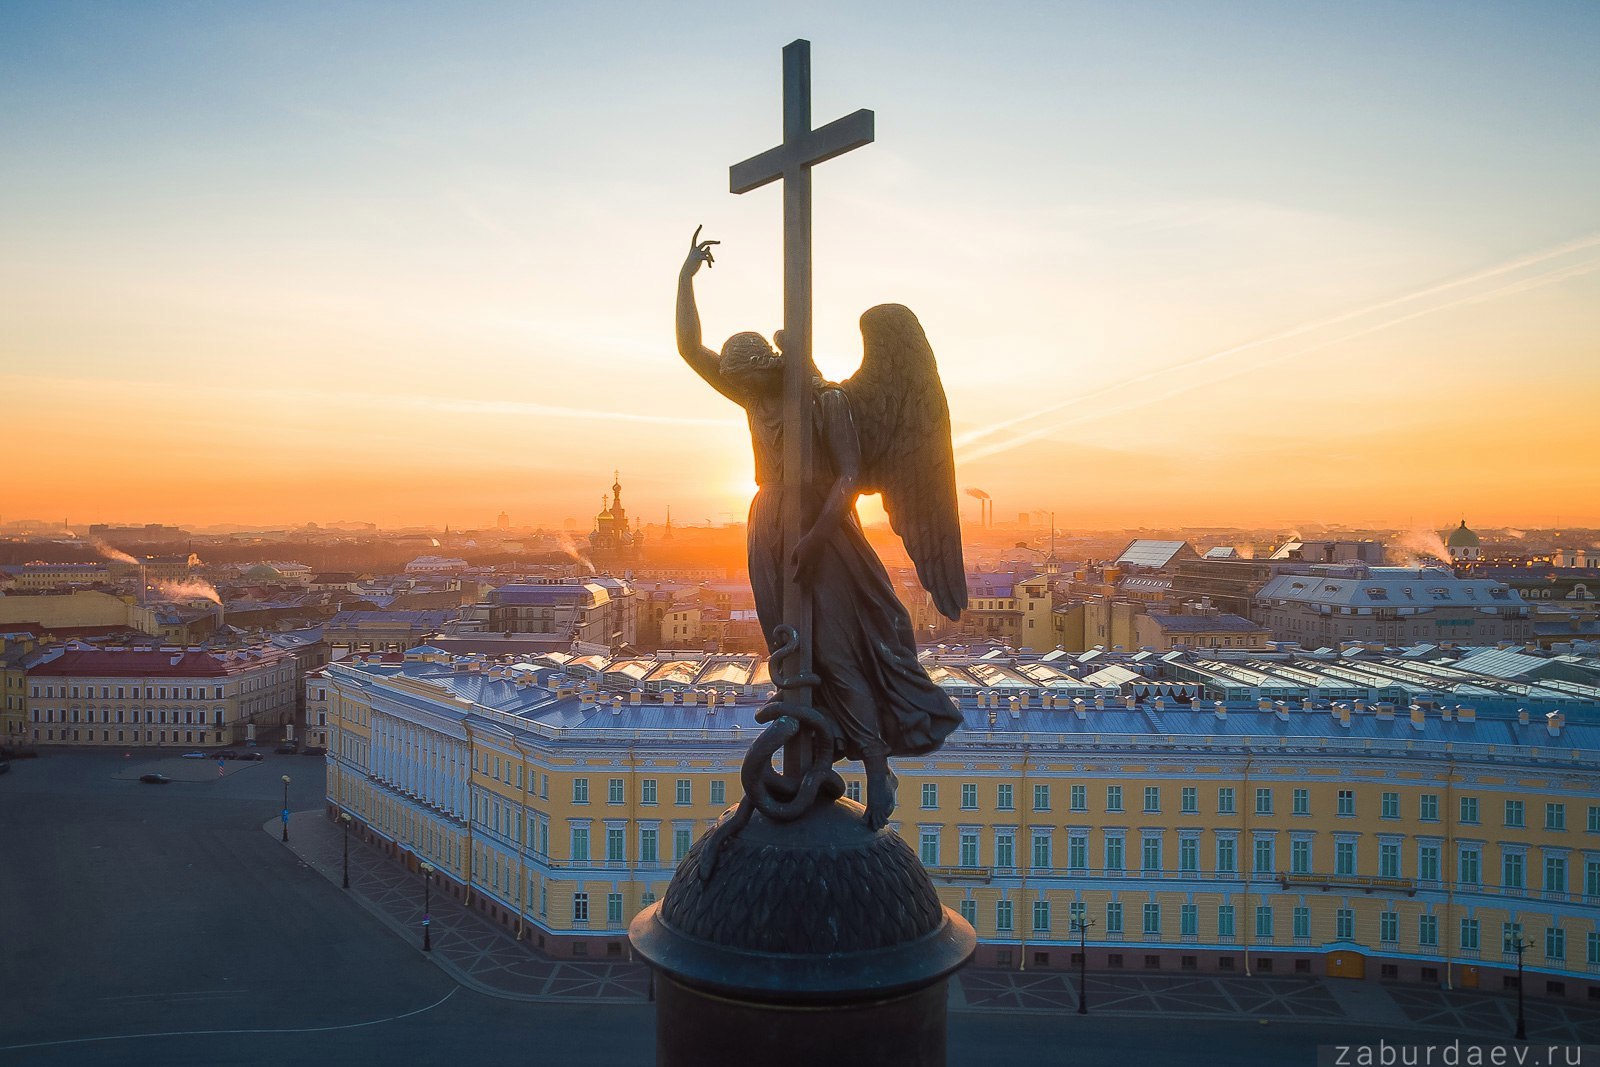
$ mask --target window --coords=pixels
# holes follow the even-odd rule
[[[674,833],[674,862],[681,862],[687,855],[692,845],[692,834],[690,830],[685,828],[675,828]]]
[[[1141,866],[1143,871],[1156,872],[1161,871],[1161,837],[1152,834],[1144,837],[1142,841],[1142,855]]]
[[[959,840],[959,865],[963,867],[975,867],[979,866],[978,853],[978,833],[974,830],[961,830]]]
[[[1382,792],[1380,800],[1380,817],[1386,819],[1400,819],[1400,798],[1398,792]]]
[[[1421,844],[1418,851],[1418,878],[1425,881],[1437,881],[1440,877],[1440,850],[1438,845],[1432,844]]]
[[[1458,872],[1457,879],[1460,883],[1475,885],[1480,884],[1481,879],[1480,866],[1480,853],[1476,846],[1462,847],[1458,853]]]
[[[1046,785],[1034,785],[1033,790],[1033,811],[1050,811],[1050,787]]]
[[[1075,930],[1079,930],[1083,925],[1087,912],[1087,907],[1084,901],[1074,901],[1069,904],[1069,926]]]
[[[1353,817],[1355,813],[1355,799],[1354,790],[1338,790],[1336,801],[1336,815],[1343,817]]]
[[[570,845],[570,860],[574,863],[587,863],[590,858],[590,835],[589,828],[585,826],[575,826],[571,828]]]
[[[675,784],[675,803],[679,806],[692,806],[692,779],[684,778],[678,778]]]
[[[1479,820],[1479,805],[1478,798],[1464,795],[1460,800],[1460,807],[1459,822],[1466,824],[1477,824]]]
[[[1429,793],[1419,795],[1419,820],[1432,822],[1439,820],[1439,795]]]
[[[1235,936],[1235,910],[1233,905],[1219,905],[1217,923],[1219,938],[1231,938]]]
[[[1520,800],[1505,800],[1504,805],[1504,825],[1509,828],[1520,828],[1525,826],[1525,819],[1524,802]]]
[[[1600,896],[1600,860],[1588,859],[1585,864],[1584,891],[1586,897],[1593,899]]]
[[[1310,935],[1310,908],[1305,906],[1296,906],[1292,913],[1292,936],[1297,939],[1308,939]]]
[[[1275,872],[1274,853],[1274,843],[1271,838],[1261,837],[1254,840],[1254,861],[1253,872],[1260,874],[1269,874]]]
[[[1590,931],[1587,936],[1587,955],[1586,962],[1590,967],[1600,966],[1600,931]]]
[[[658,843],[658,830],[654,828],[641,828],[639,832],[640,848],[640,863],[645,864],[653,864],[659,862]]]
[[[1144,791],[1144,813],[1159,813],[1161,809],[1160,804],[1160,788],[1153,786],[1147,786]]]
[[[726,783],[721,779],[709,782],[709,801],[713,806],[726,806]]]
[[[977,916],[976,901],[971,898],[963,898],[958,903],[958,909],[960,916],[970,924],[975,924],[977,920]]]
[[[1218,812],[1222,814],[1231,814],[1235,812],[1235,793],[1232,787],[1224,787],[1218,789]]]
[[[607,853],[606,857],[608,862],[625,862],[625,829],[618,827],[609,827],[607,831]]]
[[[1013,786],[1009,784],[999,784],[997,788],[996,805],[997,810],[1006,811],[1014,810],[1013,791]]]
[[[1503,855],[1502,885],[1507,888],[1523,888],[1525,884],[1524,877],[1524,856],[1519,852],[1508,852]]]
[[[1080,784],[1075,784],[1070,787],[1069,793],[1071,810],[1077,812],[1087,812],[1087,786]]]
[[[1477,951],[1480,947],[1480,928],[1479,921],[1475,919],[1462,919],[1460,925],[1459,947],[1464,950]]]
[[[1258,939],[1269,940],[1273,937],[1273,910],[1271,906],[1265,905],[1258,905],[1256,909],[1255,935]]]
[[[973,783],[963,783],[961,787],[961,810],[975,810],[978,804],[977,795],[977,785]]]
[[[1520,923],[1508,922],[1502,922],[1502,953],[1514,953],[1522,943],[1522,931]]]
[[[1032,866],[1036,869],[1049,869],[1051,865],[1051,839],[1048,832],[1035,831],[1032,837]]]
[[[1399,842],[1380,842],[1379,855],[1380,862],[1379,867],[1380,876],[1390,878],[1397,878],[1401,876],[1401,846]]]
[[[1545,830],[1566,830],[1565,803],[1547,803],[1545,807]]]
[[[1590,833],[1600,833],[1600,805],[1590,805],[1587,809],[1587,831]]]
[[[587,893],[580,892],[573,895],[572,915],[574,923],[587,923],[589,918],[589,905]]]
[[[1181,904],[1180,909],[1180,935],[1190,937],[1197,936],[1197,926],[1198,906],[1193,904]]]
[[[640,781],[640,804],[646,806],[655,806],[658,802],[658,784],[655,778],[647,778]]]
[[[1567,862],[1565,857],[1560,855],[1549,855],[1545,857],[1544,868],[1543,891],[1550,893],[1565,893],[1567,889]]]
[[[1393,944],[1398,941],[1398,913],[1391,911],[1385,911],[1380,914],[1379,934],[1381,942]]]
[[[1106,904],[1106,930],[1108,934],[1121,934],[1123,930],[1123,905],[1119,902],[1113,901]]]
[[[1255,814],[1260,815],[1271,815],[1273,811],[1273,797],[1271,788],[1256,788],[1255,793]]]
[[[1104,866],[1107,871],[1122,871],[1124,867],[1124,840],[1122,836],[1108,836],[1105,840],[1105,862]]]
[[[1182,787],[1180,794],[1180,804],[1181,812],[1185,814],[1198,814],[1198,789],[1194,787]]]
[[[609,893],[607,897],[607,921],[608,925],[616,926],[621,924],[623,919],[623,899],[621,893]]]
[[[996,930],[1000,932],[1010,932],[1013,928],[1013,903],[1009,900],[1003,899],[996,902],[996,917],[995,922]]]
[[[1147,902],[1142,906],[1142,934],[1153,937],[1159,937],[1161,929],[1160,915],[1161,909],[1159,903]]]
[[[1236,843],[1234,839],[1230,838],[1219,838],[1216,843],[1216,873],[1235,873],[1237,869],[1236,860]]]
[[[1352,841],[1336,841],[1335,875],[1354,875],[1356,871],[1356,844]]]
[[[938,809],[938,787],[936,783],[924,783],[921,788],[921,805],[923,809]]]
[[[939,862],[939,834],[937,830],[929,830],[925,829],[920,832],[920,840],[919,855],[922,863],[927,866],[937,866]]]
[[[1418,944],[1424,946],[1438,946],[1438,925],[1437,916],[1430,914],[1419,915],[1418,924]]]
[[[1033,931],[1038,932],[1049,932],[1051,925],[1051,910],[1050,901],[1043,899],[1037,899],[1033,905]]]
[[[1349,941],[1354,939],[1354,913],[1352,909],[1346,908],[1339,908],[1336,912],[1336,939]]]
[[[1087,835],[1083,833],[1075,833],[1070,835],[1068,839],[1069,849],[1069,868],[1076,870],[1083,870],[1087,868]]]
[[[1002,868],[1011,868],[1015,866],[1014,857],[1014,837],[1012,831],[996,831],[995,838],[995,866]]]
[[[609,778],[608,783],[608,804],[615,805],[620,805],[624,803],[624,778]]]
[[[1291,861],[1290,868],[1292,874],[1309,874],[1311,869],[1311,841],[1302,839],[1291,841]]]
[[[589,804],[589,784],[587,778],[575,778],[572,782],[572,804]]]
[[[862,788],[861,783],[855,780],[851,780],[846,782],[845,792],[846,798],[857,803],[861,802]]]
[[[1194,872],[1198,870],[1198,839],[1193,837],[1180,838],[1179,844],[1180,854],[1179,859],[1181,872]]]
[[[1564,928],[1557,926],[1546,927],[1545,936],[1545,958],[1550,961],[1564,961],[1566,957],[1566,941]]]

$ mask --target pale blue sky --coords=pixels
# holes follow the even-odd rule
[[[1514,380],[1560,376],[1570,397],[1600,399],[1600,4],[10,4],[0,7],[0,387],[33,390],[35,428],[64,428],[86,412],[182,413],[142,432],[157,455],[189,436],[219,440],[217,456],[268,485],[284,464],[318,464],[331,480],[249,519],[338,518],[351,481],[393,463],[436,479],[452,469],[476,472],[454,496],[375,486],[350,518],[481,522],[503,506],[531,519],[583,514],[613,464],[632,469],[636,508],[723,514],[746,470],[737,418],[684,373],[670,349],[672,281],[689,232],[699,223],[725,242],[718,268],[702,277],[707,334],[779,326],[778,198],[774,188],[733,199],[725,192],[727,166],[777,140],[780,46],[797,35],[811,39],[819,123],[863,106],[877,110],[878,143],[818,169],[818,359],[846,374],[858,351],[854,319],[865,306],[898,299],[922,314],[951,385],[957,429],[982,439],[963,477],[1017,503],[1012,509],[1077,507],[1084,520],[1392,519],[1408,497],[1416,510],[1504,512],[1504,521],[1535,522],[1581,467],[1493,499],[1461,474],[1416,505],[1420,453],[1385,473],[1373,434],[1396,419],[1444,433],[1447,413],[1492,419]],[[1173,453],[1230,465],[1283,457],[1285,442],[1250,415],[1271,417],[1322,384],[1316,418],[1327,435],[1296,469],[1357,464],[1385,483],[1377,494],[1334,480],[1269,498],[1199,495]],[[96,496],[97,478],[75,479],[76,449],[23,485],[16,513],[148,509],[148,519],[195,516],[205,509],[136,469],[113,469],[111,481],[143,496]],[[995,423],[1093,395],[1059,427],[1060,409],[1000,435],[980,432]],[[1228,410],[1232,430],[1197,441],[1195,419]],[[715,488],[699,488],[680,473],[712,452]],[[1388,303],[1509,264],[1513,267],[1407,303]],[[1206,362],[1206,355],[1288,333],[1288,338]],[[1439,403],[1422,412],[1403,396],[1438,389]],[[77,431],[103,457],[111,430]],[[1039,465],[1060,463],[1059,484],[1038,484]],[[608,421],[562,408],[661,419]],[[1334,374],[1381,387],[1378,400]],[[1561,443],[1546,434],[1530,446],[1544,454]]]

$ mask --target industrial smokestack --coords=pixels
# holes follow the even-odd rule
[[[981,489],[968,487],[964,492],[980,501],[980,528],[988,528],[992,523],[992,500],[989,494]]]

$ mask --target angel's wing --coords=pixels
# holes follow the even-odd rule
[[[958,507],[948,406],[931,348],[915,315],[903,305],[887,304],[869,309],[861,318],[865,354],[859,371],[843,384],[861,443],[860,492],[880,492],[893,530],[901,536],[921,582],[942,614],[956,620],[968,601],[960,536]]]

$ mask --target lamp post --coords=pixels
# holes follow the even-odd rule
[[[426,952],[431,952],[431,917],[429,913],[431,906],[431,878],[436,868],[431,863],[423,862],[420,866],[424,882],[424,912],[422,920],[423,932],[422,950]]]
[[[1518,977],[1517,988],[1518,993],[1517,1016],[1515,1038],[1519,1040],[1527,1040],[1524,1010],[1524,971],[1523,966],[1525,949],[1531,946],[1532,942],[1524,941],[1519,932],[1514,948],[1517,956],[1517,973]]]
[[[340,819],[344,829],[343,842],[343,876],[342,887],[347,890],[350,888],[349,873],[349,833],[353,818],[348,812],[341,812]]]
[[[288,834],[289,812],[288,790],[291,779],[289,775],[282,775],[283,789],[283,805],[281,814],[282,828],[282,842],[286,843],[290,840]]]
[[[1070,924],[1072,929],[1077,931],[1080,935],[1080,972],[1079,997],[1077,1013],[1081,1015],[1088,1013],[1086,999],[1086,937],[1088,928],[1094,924],[1095,920],[1081,919],[1073,919]]]

